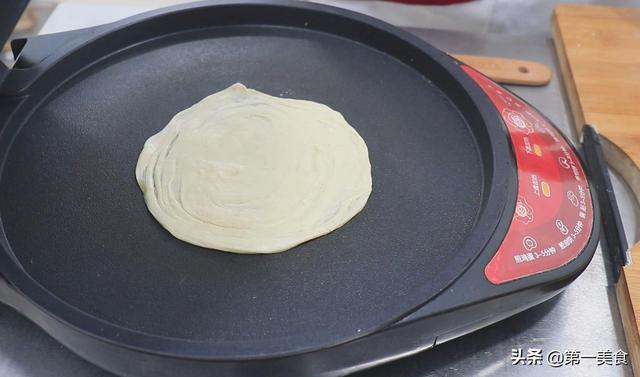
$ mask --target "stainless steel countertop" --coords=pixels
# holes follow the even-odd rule
[[[545,354],[553,350],[563,351],[573,350],[592,355],[599,351],[620,349],[627,351],[614,289],[608,270],[608,261],[599,249],[587,270],[559,296],[511,318],[414,356],[356,374],[360,377],[396,376],[409,377],[446,376],[541,376],[632,376],[631,366],[596,366],[595,359],[584,360],[578,365],[555,368],[547,365],[512,365],[510,356],[513,348],[539,348]],[[525,37],[416,29],[411,31],[440,48],[455,53],[496,55],[541,61],[553,68],[553,80],[548,86],[539,88],[515,87],[510,88],[544,113],[562,130],[576,141],[576,136],[570,122],[551,41],[541,37]],[[107,377],[112,375],[86,362],[66,349],[33,324],[6,306],[0,305],[0,376],[20,377],[75,376]],[[624,183],[614,174],[613,181],[630,243],[637,238],[637,203]]]

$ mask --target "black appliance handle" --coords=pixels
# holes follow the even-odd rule
[[[589,125],[585,125],[582,130],[582,143],[586,164],[589,171],[591,180],[595,188],[596,195],[601,208],[603,236],[601,244],[604,250],[609,256],[611,260],[612,276],[617,284],[623,267],[630,263],[630,257],[628,251],[628,245],[618,206],[608,170],[607,164],[604,157],[600,138],[595,128]]]
[[[9,74],[4,79],[0,75],[0,101],[4,97],[19,96],[26,94],[30,86],[51,64],[55,64],[57,59],[72,51],[109,28],[111,24],[107,24],[86,28],[16,39],[11,41],[11,48],[16,61]],[[47,59],[55,55],[54,59]]]
[[[0,41],[4,46],[4,43],[8,42],[11,34],[30,0],[3,0],[0,4]]]
[[[0,3],[0,46],[2,46],[8,41],[24,10],[29,2],[29,0],[2,0]],[[5,64],[0,62],[0,84],[8,73],[10,69]]]

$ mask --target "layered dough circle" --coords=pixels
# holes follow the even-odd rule
[[[366,144],[340,113],[316,102],[275,97],[247,88],[240,83],[207,97],[173,117],[166,127],[146,141],[137,163],[136,178],[150,213],[174,236],[189,243],[208,248],[237,253],[274,253],[284,251],[311,239],[327,234],[343,225],[363,209],[372,190],[371,168]]]

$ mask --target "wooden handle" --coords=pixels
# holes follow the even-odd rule
[[[551,70],[544,64],[532,61],[511,59],[486,56],[467,55],[451,54],[453,57],[474,68],[498,83],[523,85],[532,86],[542,86],[548,84],[551,78]]]

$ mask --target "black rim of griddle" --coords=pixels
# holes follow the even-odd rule
[[[375,19],[345,10],[315,4],[274,1],[243,1],[230,3],[205,2],[173,7],[147,13],[117,22],[103,29],[87,42],[83,42],[73,50],[48,57],[48,68],[34,74],[32,84],[22,94],[29,95],[14,116],[22,118],[22,124],[28,119],[29,115],[56,87],[48,88],[40,99],[30,107],[24,105],[38,96],[32,94],[43,89],[40,83],[55,76],[69,79],[79,73],[72,70],[79,65],[86,67],[106,56],[96,56],[92,49],[93,44],[112,43],[122,39],[124,34],[134,32],[139,42],[152,39],[161,33],[166,18],[179,18],[183,12],[188,13],[203,7],[252,9],[241,19],[234,19],[229,22],[252,25],[265,23],[260,9],[282,10],[282,18],[272,11],[269,23],[280,26],[305,27],[300,18],[293,19],[284,11],[303,13],[314,20],[309,27],[365,43],[383,51],[417,70],[421,61],[427,60],[440,65],[459,87],[451,89],[459,95],[451,101],[473,113],[468,116],[476,118],[475,126],[485,125],[488,144],[481,146],[491,150],[491,161],[487,161],[488,171],[484,171],[485,185],[481,208],[472,231],[465,242],[465,248],[471,247],[480,252],[491,239],[501,238],[503,234],[495,234],[496,227],[509,203],[510,193],[515,190],[516,180],[510,145],[501,120],[489,100],[453,59],[414,36]],[[207,360],[239,360],[245,357],[217,354],[215,344],[149,335],[123,328],[87,314],[63,302],[27,274],[12,253],[3,228],[2,246],[5,250],[0,255],[0,270],[5,278],[28,299],[53,317],[83,333],[117,345],[141,351],[178,357]],[[463,267],[458,271],[442,271],[443,279],[451,282],[472,263],[466,256],[452,256]],[[287,356],[315,350],[309,348],[264,357]],[[7,151],[12,142],[5,137],[0,140],[0,148]],[[129,41],[123,46],[112,46],[112,53],[133,43]],[[390,325],[401,318],[389,318]],[[7,88],[13,84],[9,76]],[[332,23],[340,19],[338,26]],[[16,72],[20,75],[30,72]],[[328,347],[345,342],[341,341]]]

